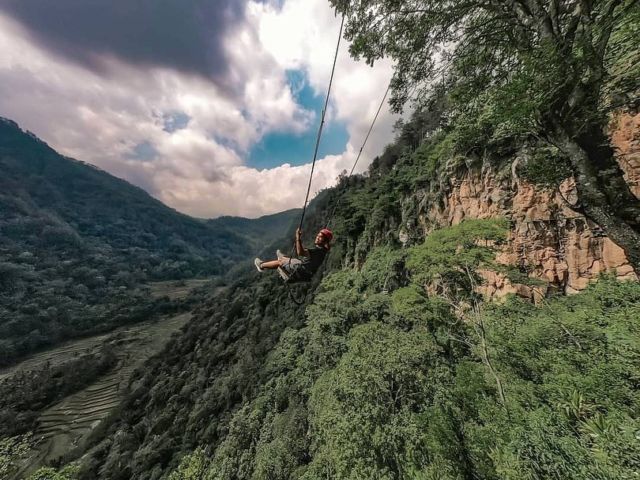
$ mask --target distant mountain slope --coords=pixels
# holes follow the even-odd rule
[[[215,220],[195,219],[169,208],[139,188],[85,163],[61,156],[46,144],[10,120],[0,118],[0,364],[9,363],[19,356],[64,338],[110,329],[118,325],[144,319],[159,308],[140,287],[148,281],[216,275],[226,272],[230,266],[249,258],[283,232],[292,220],[295,210],[255,220],[227,217]]]
[[[33,136],[20,130],[13,122],[3,120],[0,124],[0,164],[3,174],[0,180],[0,218],[10,227],[3,236],[25,241],[24,231],[16,226],[20,219],[39,217],[45,223],[56,224],[58,228],[67,228],[67,236],[71,237],[77,234],[83,242],[107,244],[116,249],[140,248],[177,258],[182,254],[190,254],[197,257],[207,257],[238,258],[245,246],[245,240],[239,235],[220,228],[212,229],[204,222],[179,213],[162,204],[140,189],[105,172],[80,162],[63,157]],[[56,244],[65,237],[64,232],[45,233],[46,238]],[[32,229],[28,233],[44,233],[31,222]]]
[[[239,217],[224,216],[213,220],[209,220],[209,225],[234,233],[242,237],[254,247],[258,251],[268,245],[283,238],[291,229],[301,213],[300,209],[293,209],[271,215],[267,215],[256,219],[250,219]]]
[[[44,248],[100,246],[130,252],[134,264],[136,254],[141,254],[140,249],[161,255],[166,259],[182,260],[198,267],[191,273],[217,273],[226,261],[241,260],[261,246],[278,238],[290,225],[298,210],[291,210],[253,220],[236,217],[224,217],[207,221],[190,217],[173,210],[152,197],[143,190],[94,167],[62,156],[31,134],[23,131],[12,121],[0,118],[0,168],[3,174],[0,178],[0,223],[2,230],[0,245],[13,242],[37,245]],[[154,272],[158,277],[175,276],[171,273]],[[205,260],[211,263],[204,265],[196,260]]]

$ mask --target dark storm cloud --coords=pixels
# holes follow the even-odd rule
[[[112,55],[129,63],[162,66],[186,72],[199,74],[215,80],[225,76],[227,62],[221,40],[231,27],[242,20],[246,0],[0,0],[0,9],[22,24],[38,42],[47,48],[99,71],[102,67],[101,60],[104,55]]]

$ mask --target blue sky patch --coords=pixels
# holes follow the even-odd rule
[[[191,119],[188,115],[183,112],[178,111],[169,113],[163,115],[163,119],[164,125],[163,130],[170,133],[183,129],[187,127]]]
[[[305,132],[299,134],[276,132],[267,135],[249,151],[248,165],[257,169],[270,168],[287,163],[294,165],[302,165],[312,161],[316,138],[324,102],[324,93],[317,96],[309,84],[305,71],[289,70],[287,74],[287,79],[296,102],[305,109],[316,112],[316,119]],[[344,152],[349,138],[345,122],[327,122],[324,127],[318,155],[318,158]]]
[[[147,141],[141,143],[136,145],[128,156],[128,158],[145,162],[152,161],[158,157],[158,152],[152,144]]]

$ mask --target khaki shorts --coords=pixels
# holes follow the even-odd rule
[[[277,259],[281,262],[281,267],[287,274],[291,275],[297,270],[298,266],[302,264],[302,262],[300,259],[285,257],[287,256],[281,256]]]

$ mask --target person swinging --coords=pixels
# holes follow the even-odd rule
[[[331,242],[333,238],[333,232],[326,228],[321,229],[316,236],[314,242],[314,247],[308,249],[304,247],[301,240],[302,234],[302,230],[298,228],[295,235],[295,245],[296,255],[300,258],[292,258],[285,256],[277,249],[277,259],[268,261],[263,261],[259,258],[255,258],[254,263],[259,272],[266,270],[278,270],[283,279],[288,283],[301,282],[309,281],[322,264],[331,247]]]

